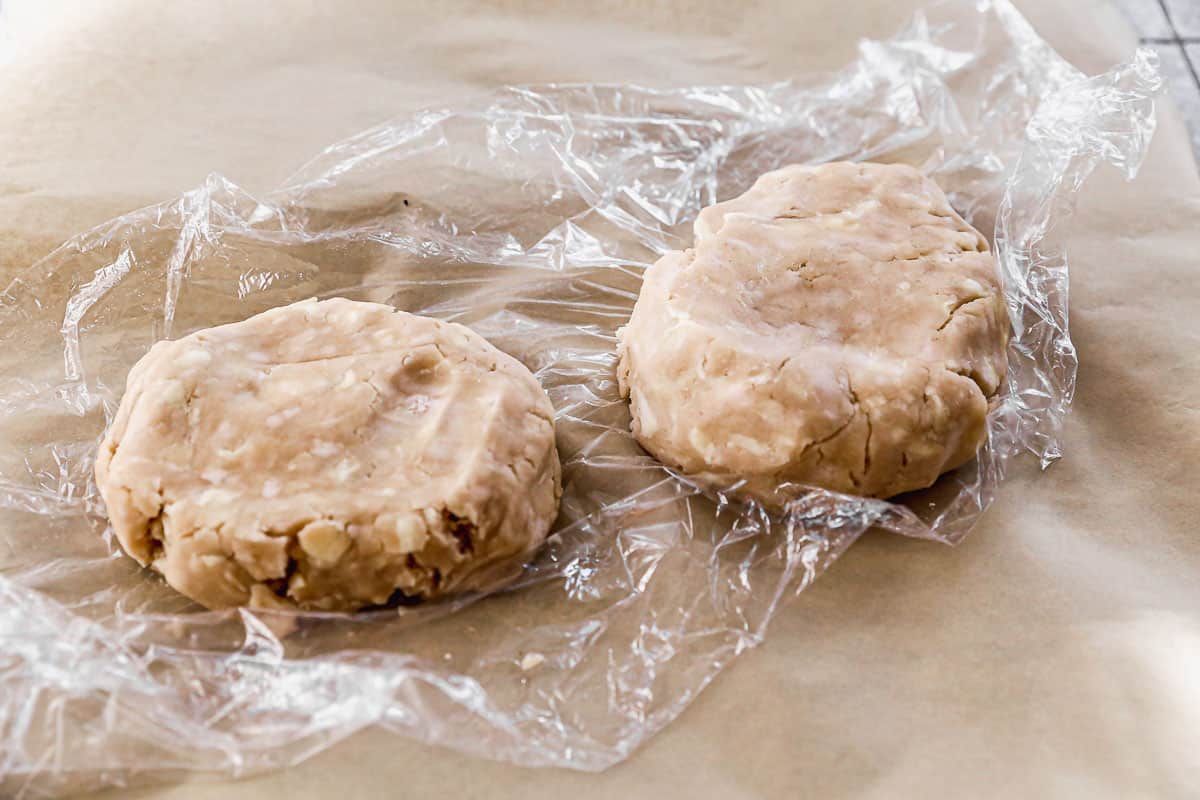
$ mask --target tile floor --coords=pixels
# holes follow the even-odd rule
[[[1143,43],[1155,49],[1160,57],[1162,70],[1169,91],[1180,109],[1189,129],[1194,150],[1200,157],[1200,0],[1115,0],[1131,21]]]

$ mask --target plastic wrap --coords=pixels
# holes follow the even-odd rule
[[[952,544],[963,537],[994,496],[1011,459],[1026,451],[1047,464],[1059,455],[1058,432],[1072,393],[1076,361],[1067,328],[1067,275],[1062,226],[1084,179],[1102,161],[1134,174],[1154,128],[1153,101],[1159,82],[1152,52],[1090,80],[1059,58],[1005,1],[933,7],[890,41],[862,41],[856,61],[832,76],[768,85],[664,89],[580,84],[507,89],[473,108],[428,111],[383,125],[328,148],[270,197],[256,199],[218,175],[176,200],[132,213],[71,240],[13,282],[0,300],[0,711],[0,786],[30,797],[190,771],[235,775],[292,765],[367,726],[522,765],[601,770],[620,761],[671,720],[740,652],[761,642],[774,612],[871,527]],[[369,299],[468,325],[531,367],[555,403],[565,492],[555,533],[517,585],[497,594],[352,615],[200,610],[118,551],[91,476],[95,450],[132,364],[155,342],[311,296]],[[905,160],[934,177],[969,221],[993,235],[1013,326],[1008,378],[990,413],[989,440],[976,461],[921,493],[887,503],[812,490],[776,517],[755,506],[707,497],[646,455],[633,441],[614,373],[615,331],[629,316],[643,270],[666,250],[685,247],[698,209],[743,192],[760,173],[788,163],[836,159]]]

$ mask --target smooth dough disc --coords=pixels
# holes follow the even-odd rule
[[[850,494],[883,497],[930,486],[941,474],[970,460],[986,437],[987,404],[1003,379],[1008,328],[1000,285],[986,240],[952,209],[939,186],[910,167],[897,165],[836,163],[819,166],[790,166],[764,175],[742,196],[704,209],[696,219],[693,249],[668,253],[648,270],[629,324],[619,332],[619,382],[630,400],[635,437],[656,457],[705,484],[777,506],[798,486],[816,486]]]
[[[174,588],[211,609],[239,605],[345,610],[386,603],[398,593],[419,598],[494,587],[514,577],[545,538],[555,517],[561,490],[551,402],[528,369],[463,326],[396,311],[389,306],[337,299],[301,302],[175,340],[159,342],[131,370],[120,408],[100,447],[96,477],[118,539],[130,556],[162,573]]]

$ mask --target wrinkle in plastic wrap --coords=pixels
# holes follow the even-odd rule
[[[120,217],[69,242],[16,279],[0,299],[0,433],[0,785],[30,797],[190,770],[236,775],[293,764],[368,726],[516,764],[598,770],[616,764],[672,719],[740,652],[761,642],[773,614],[871,526],[951,544],[965,535],[996,493],[1010,459],[1027,450],[1046,464],[1059,455],[1057,436],[1074,384],[1075,358],[1067,330],[1067,272],[1061,234],[1077,191],[1097,163],[1111,162],[1133,176],[1153,131],[1158,75],[1150,52],[1088,80],[1049,49],[1006,2],[934,7],[890,41],[863,41],[856,61],[831,77],[769,85],[669,89],[584,85],[507,89],[475,108],[429,111],[377,127],[325,150],[276,193],[260,201],[219,176],[176,200]],[[365,298],[468,325],[531,367],[554,401],[565,490],[556,532],[516,586],[500,593],[351,616],[202,611],[121,554],[107,526],[91,475],[98,439],[117,406],[128,369],[155,342],[311,296]],[[633,440],[614,374],[615,330],[629,317],[643,270],[666,250],[688,246],[691,221],[701,207],[743,192],[760,173],[790,163],[837,159],[905,160],[935,177],[969,221],[993,235],[1014,328],[1007,381],[991,412],[989,440],[977,461],[899,504],[810,491],[777,518],[756,507],[707,498],[645,454]]]

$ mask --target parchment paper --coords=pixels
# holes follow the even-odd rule
[[[1200,695],[1193,678],[1200,663],[1200,622],[1197,615],[1196,468],[1200,465],[1195,267],[1198,211],[1196,172],[1176,121],[1166,120],[1139,182],[1128,188],[1114,175],[1092,187],[1074,224],[1073,330],[1081,361],[1079,389],[1066,437],[1067,458],[1035,481],[1016,477],[966,545],[955,549],[877,537],[864,539],[777,622],[766,646],[745,656],[676,723],[630,762],[599,777],[518,770],[397,741],[360,737],[294,771],[237,786],[159,790],[161,796],[386,795],[400,786],[413,795],[557,797],[562,794],[767,797],[786,796],[1189,796],[1200,750]],[[178,190],[212,168],[270,182],[321,144],[388,115],[421,91],[453,93],[476,86],[547,79],[636,80],[649,83],[758,80],[843,62],[860,32],[883,36],[912,8],[830,5],[782,6],[788,25],[773,20],[772,4],[755,6],[731,20],[716,6],[639,10],[600,6],[587,13],[608,20],[601,31],[566,11],[491,8],[465,22],[454,13],[407,5],[408,24],[366,6],[358,14],[284,13],[269,3],[282,34],[271,48],[235,47],[238,36],[258,42],[244,11],[221,18],[185,4],[171,12],[126,14],[120,5],[59,22],[43,35],[71,56],[56,61],[49,50],[32,51],[0,80],[5,115],[0,124],[6,233],[0,259],[22,267],[64,234]],[[1053,44],[1089,71],[1127,55],[1132,43],[1122,33],[1098,38],[1105,10],[1025,8]],[[299,143],[292,159],[253,148],[253,121],[274,133],[317,130],[320,141]],[[196,127],[204,102],[226,109],[224,130]],[[167,103],[151,90],[183,76],[194,90]],[[338,112],[363,97],[387,107],[371,119]],[[316,84],[328,108],[299,107]],[[333,117],[350,129],[320,133]],[[163,107],[178,112],[162,127]],[[95,145],[116,134],[108,151]]]

